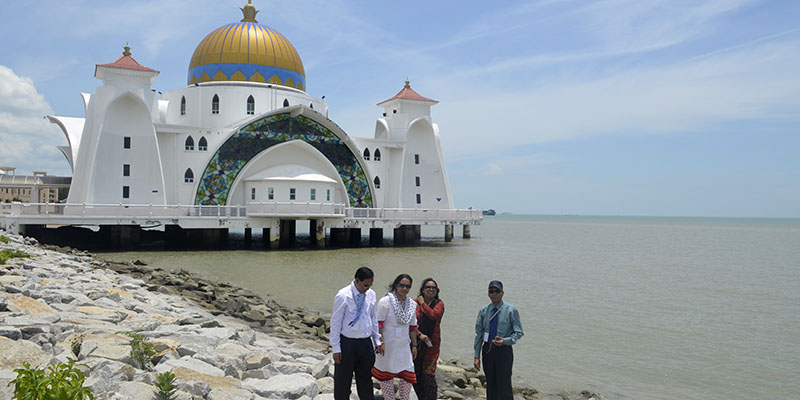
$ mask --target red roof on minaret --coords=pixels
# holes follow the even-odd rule
[[[380,105],[385,103],[396,99],[411,100],[438,103],[438,101],[428,98],[422,96],[415,91],[410,87],[410,82],[406,79],[403,89],[399,92],[393,97],[377,104]]]
[[[144,71],[153,72],[160,72],[142,65],[132,57],[130,52],[130,48],[127,44],[124,48],[123,55],[115,61],[111,63],[101,64],[97,64],[98,67],[107,67],[125,69]]]

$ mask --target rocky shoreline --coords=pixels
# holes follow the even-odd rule
[[[39,367],[73,358],[85,366],[86,384],[94,390],[96,399],[149,399],[153,397],[156,373],[171,371],[175,374],[179,399],[231,400],[236,399],[333,399],[333,367],[328,342],[329,322],[317,312],[305,309],[289,309],[272,300],[266,300],[248,290],[200,278],[186,271],[167,271],[137,263],[120,264],[99,260],[80,250],[38,244],[36,240],[0,231],[9,243],[0,243],[0,249],[12,249],[30,254],[31,258],[12,258],[0,267],[0,400],[12,398],[13,388],[6,386],[16,375],[13,370],[26,362]],[[438,366],[439,399],[485,399],[483,374],[449,361]],[[134,331],[149,339],[157,352],[154,371],[139,369],[130,357],[129,338],[121,332]],[[530,388],[516,388],[518,399],[576,400],[601,399],[596,393],[542,393]],[[73,342],[81,341],[77,354],[73,353]]]

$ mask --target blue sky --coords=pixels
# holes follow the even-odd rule
[[[279,31],[295,45],[305,65],[309,93],[328,99],[332,118],[352,136],[371,136],[380,110],[375,104],[397,93],[407,76],[420,94],[441,101],[433,110],[433,119],[438,123],[456,207],[490,208],[513,213],[698,216],[800,217],[800,2],[760,0],[701,1],[581,0],[508,1],[501,2],[443,1],[376,2],[255,0],[259,22]],[[100,82],[93,78],[95,64],[115,61],[127,41],[141,64],[162,71],[153,87],[163,92],[184,86],[189,60],[196,45],[215,28],[240,19],[245,0],[40,1],[3,1],[0,7],[0,136],[0,164],[16,166],[21,174],[40,169],[67,175],[69,166],[54,146],[66,143],[59,131],[41,118],[46,114],[84,116],[79,92],[93,92]]]

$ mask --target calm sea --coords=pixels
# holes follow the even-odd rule
[[[439,283],[446,308],[443,324],[443,358],[470,360],[476,312],[487,302],[486,283],[495,278],[505,282],[505,300],[520,309],[526,336],[515,348],[514,380],[547,391],[590,389],[613,399],[798,399],[800,391],[800,219],[750,219],[540,216],[487,216],[482,225],[473,229],[473,239],[456,238],[452,244],[441,244],[442,228],[423,227],[423,246],[299,251],[233,250],[211,251],[154,251],[103,254],[106,258],[123,261],[140,259],[156,267],[187,269],[209,278],[245,287],[289,305],[330,312],[333,294],[351,280],[356,266],[367,265],[375,270],[378,295],[399,272],[414,276],[414,293],[424,277],[434,277]]]

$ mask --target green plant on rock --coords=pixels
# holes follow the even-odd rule
[[[129,344],[131,347],[130,357],[134,366],[141,369],[149,371],[152,369],[152,358],[156,353],[154,346],[150,343],[148,338],[136,332],[130,331],[120,332],[120,333],[131,338]]]
[[[46,370],[31,367],[29,363],[24,363],[22,368],[15,369],[16,378],[7,385],[14,386],[14,398],[21,400],[94,400],[93,389],[83,386],[85,376],[72,359],[68,357],[68,362],[49,365]]]
[[[4,264],[8,259],[15,258],[29,258],[30,255],[22,251],[14,249],[4,249],[0,251],[0,264]]]
[[[5,243],[5,244],[9,243],[9,241],[8,237],[4,236],[5,235],[0,235],[0,243]]]
[[[163,373],[156,375],[156,383],[155,385],[158,390],[155,393],[154,400],[176,400],[176,386],[174,385],[175,379],[175,375],[171,372],[168,371]]]
[[[83,334],[79,334],[72,338],[70,342],[71,350],[76,357],[79,355],[83,341],[84,341],[85,335]]]

